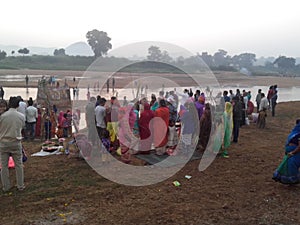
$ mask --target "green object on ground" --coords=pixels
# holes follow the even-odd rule
[[[181,185],[179,181],[175,181],[173,182],[174,186],[176,186],[177,187]]]

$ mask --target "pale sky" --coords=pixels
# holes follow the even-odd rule
[[[92,29],[104,30],[112,40],[113,49],[123,45],[141,41],[159,41],[172,43],[184,48],[193,53],[207,51],[211,54],[221,48],[228,51],[230,55],[238,54],[244,52],[251,52],[259,56],[274,56],[285,55],[295,57],[300,55],[300,2],[296,0],[250,0],[246,1],[240,0],[157,0],[76,0],[71,1],[61,0],[0,0],[1,9],[0,32],[0,44],[6,45],[33,46],[64,48],[75,42],[86,41],[85,34]]]

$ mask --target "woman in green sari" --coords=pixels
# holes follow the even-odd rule
[[[224,141],[223,139],[224,150],[222,154],[223,157],[228,158],[228,151],[227,151],[231,143],[232,132],[233,128],[233,120],[232,105],[230,102],[226,102],[225,105],[225,109],[223,114],[224,124]]]

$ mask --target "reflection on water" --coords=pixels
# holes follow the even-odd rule
[[[0,82],[6,81],[7,82],[13,82],[24,81],[24,85],[25,83],[25,79],[26,75],[1,75],[0,78]],[[39,80],[44,76],[46,75],[29,75],[30,82],[31,81],[37,81]]]

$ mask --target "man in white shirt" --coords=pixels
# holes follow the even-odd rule
[[[264,93],[261,93],[261,101],[259,107],[259,111],[267,110],[269,106],[268,100]]]
[[[33,106],[33,102],[32,101],[28,101],[28,106],[25,111],[26,123],[25,139],[29,138],[28,137],[28,135],[31,140],[34,140],[35,135],[35,131],[36,121],[38,117],[38,109]]]
[[[19,99],[16,97],[10,97],[9,104],[9,110],[2,114],[0,118],[0,155],[2,167],[1,172],[1,179],[3,187],[3,191],[9,191],[11,187],[9,178],[9,174],[8,165],[9,157],[12,156],[15,164],[16,177],[17,183],[17,189],[21,191],[25,188],[24,183],[24,177],[22,157],[21,132],[22,129],[25,125],[25,116],[17,111],[16,109],[19,105]]]
[[[17,96],[17,98],[18,98],[20,102],[19,103],[19,108],[18,106],[17,111],[21,113],[25,116],[25,112],[27,107],[27,105],[23,100],[21,96]]]
[[[106,102],[107,101],[103,98],[101,98],[100,101],[99,105],[95,108],[95,114],[96,122],[96,126],[99,138],[101,139],[105,133],[106,127],[105,117],[106,115],[106,108],[104,106]]]
[[[188,89],[184,89],[183,94],[179,92],[177,93],[176,91],[176,93],[180,98],[181,96],[180,103],[182,105],[184,105],[188,99],[189,97],[189,93]]]

